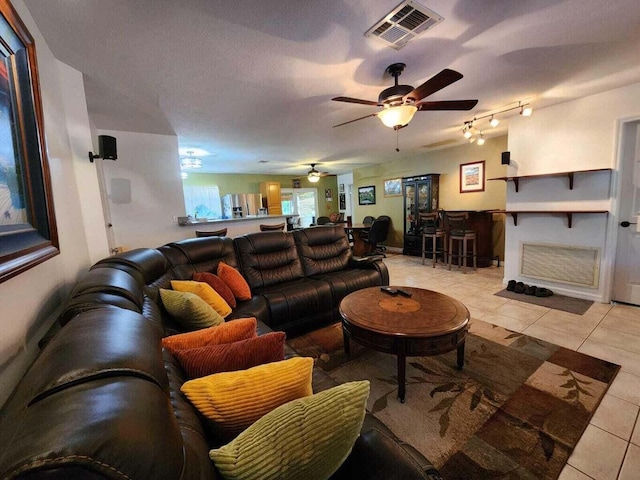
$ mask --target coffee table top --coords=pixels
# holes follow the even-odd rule
[[[340,314],[347,323],[372,331],[391,336],[434,337],[461,330],[467,326],[470,316],[468,309],[460,302],[446,295],[429,290],[411,287],[395,287],[390,288],[401,288],[413,294],[410,298],[399,295],[393,296],[381,291],[379,286],[359,290],[348,295],[343,299],[340,305]]]

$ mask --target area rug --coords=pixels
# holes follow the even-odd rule
[[[590,308],[593,303],[592,301],[555,294],[549,297],[538,297],[521,293],[517,293],[504,289],[494,294],[494,295],[533,304],[580,315],[582,315]]]
[[[341,327],[337,324],[288,341],[300,354],[316,358],[317,365],[339,382],[367,379],[372,383],[367,409],[390,427],[395,434],[415,447],[437,466],[444,478],[449,480],[496,479],[556,479],[620,367],[595,358],[478,320],[472,320],[466,344],[464,370],[457,370],[455,352],[433,357],[412,357],[407,360],[407,386],[406,403],[402,404],[397,399],[397,369],[395,356],[372,351],[351,342],[352,356],[343,353]]]

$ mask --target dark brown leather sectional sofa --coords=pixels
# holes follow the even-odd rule
[[[190,279],[194,272],[214,271],[220,260],[240,270],[251,286],[253,298],[240,303],[228,319],[256,316],[260,334],[276,329],[293,333],[337,320],[339,300],[352,291],[374,285],[389,285],[387,267],[377,259],[353,260],[342,227],[320,227],[291,233],[265,232],[232,239],[213,237],[184,240],[153,249],[138,249],[101,260],[75,285],[59,321],[61,329],[53,335],[0,412],[0,478],[49,479],[215,479],[220,478],[207,454],[212,446],[198,413],[180,392],[185,375],[172,355],[161,347],[162,336],[181,331],[164,310],[158,298],[158,288],[169,288],[171,279]],[[437,472],[425,457],[399,439],[374,416],[367,414],[360,436],[349,458],[332,479],[440,479]],[[315,368],[313,381],[314,393],[336,384],[325,372]],[[287,346],[287,357],[297,353]]]

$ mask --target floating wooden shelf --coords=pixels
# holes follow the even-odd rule
[[[518,214],[537,214],[554,215],[552,214],[566,215],[568,222],[568,228],[572,228],[572,219],[574,214],[608,214],[608,211],[604,210],[588,210],[559,211],[537,210],[522,210],[518,211],[501,211],[501,213],[511,214],[514,222],[514,226],[518,226]]]
[[[574,174],[579,173],[589,173],[603,171],[611,171],[611,168],[604,168],[600,169],[580,170],[574,171],[543,174],[527,175],[521,176],[503,177],[491,178],[486,180],[502,180],[506,182],[511,181],[515,182],[514,183],[516,193],[519,191],[519,183],[520,179],[545,178],[567,176],[569,180],[569,189],[572,190],[574,182]]]

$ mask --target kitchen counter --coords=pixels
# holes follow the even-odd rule
[[[283,222],[287,223],[288,218],[298,217],[295,215],[260,215],[258,216],[248,216],[240,218],[222,219],[192,220],[188,222],[180,222],[179,226],[193,229],[194,230],[217,230],[225,227],[228,229],[227,236],[232,238],[249,233],[259,232],[261,224],[275,225]]]

